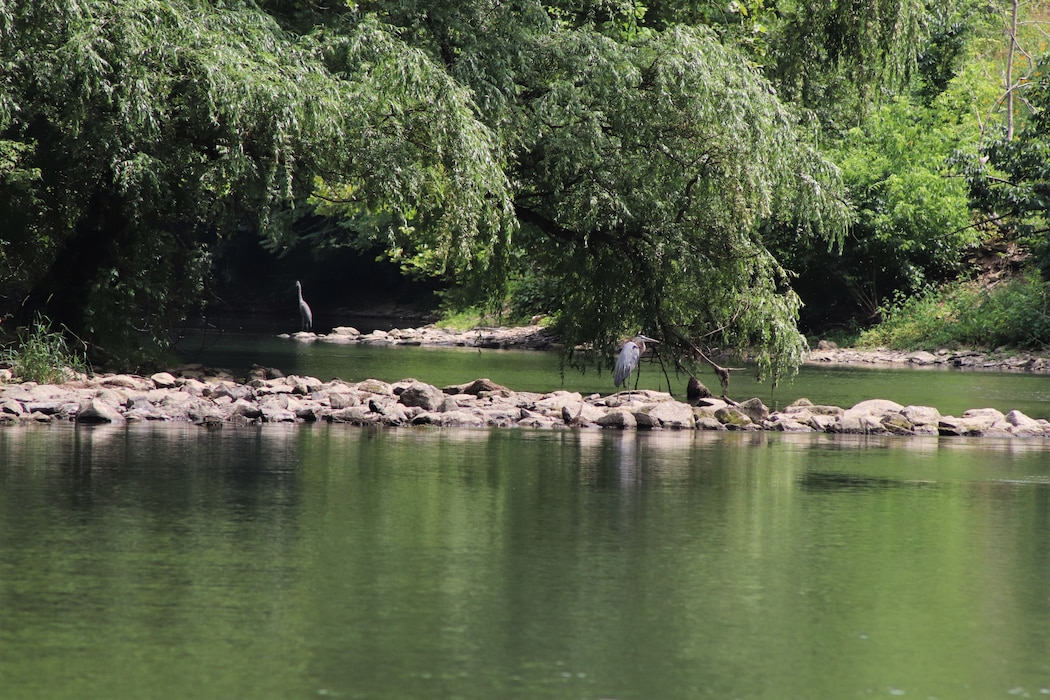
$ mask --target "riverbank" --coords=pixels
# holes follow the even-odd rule
[[[468,347],[488,349],[530,349],[541,350],[558,349],[562,346],[557,336],[544,326],[532,325],[513,327],[484,327],[467,330],[454,330],[428,325],[415,328],[384,330],[362,333],[355,328],[346,326],[334,328],[330,333],[301,332],[293,334],[283,334],[278,337],[306,343],[312,343]],[[891,350],[883,348],[839,348],[826,341],[820,341],[804,360],[805,364],[822,365],[915,366],[1045,373],[1050,372],[1050,355],[1001,350],[997,351],[959,350],[942,349],[936,352]]]
[[[627,391],[606,395],[561,391],[547,393],[517,392],[484,379],[440,388],[412,379],[391,383],[373,379],[352,383],[337,379],[327,382],[311,377],[284,377],[262,370],[244,383],[222,375],[209,375],[198,367],[186,367],[174,373],[164,371],[148,377],[126,374],[80,377],[59,385],[11,382],[7,369],[0,376],[0,424],[46,424],[58,421],[78,423],[186,422],[209,427],[321,421],[364,426],[508,427],[555,429],[730,430],[926,436],[1050,437],[1050,421],[1033,419],[1016,410],[1005,413],[989,408],[974,408],[958,417],[943,415],[930,406],[904,406],[888,400],[869,400],[850,407],[818,405],[801,398],[780,411],[771,412],[757,397],[739,403],[711,397],[687,404],[664,392]]]

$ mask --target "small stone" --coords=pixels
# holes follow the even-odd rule
[[[167,372],[159,372],[151,375],[150,379],[157,388],[171,388],[175,386],[176,382],[176,378],[171,374]]]

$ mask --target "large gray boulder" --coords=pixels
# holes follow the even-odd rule
[[[640,412],[646,414],[655,421],[659,427],[674,429],[695,429],[695,419],[692,406],[678,401],[667,401],[645,407]],[[634,416],[638,417],[639,411]]]
[[[116,408],[100,398],[96,397],[83,401],[76,415],[76,422],[81,423],[125,423],[125,418]]]
[[[414,381],[403,388],[399,397],[400,403],[408,407],[418,407],[428,411],[439,411],[444,404],[445,394],[434,386],[418,381]]]

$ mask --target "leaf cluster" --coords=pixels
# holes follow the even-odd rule
[[[929,289],[917,295],[900,295],[883,310],[884,321],[878,326],[864,331],[859,338],[859,344],[895,348],[936,350],[942,348],[975,347],[996,348],[1004,346],[1028,349],[1045,349],[1050,343],[1050,285],[1037,275],[1030,274],[1010,279],[990,288],[971,283],[957,283]]]

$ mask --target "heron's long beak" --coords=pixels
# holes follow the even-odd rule
[[[658,343],[661,341],[642,335],[637,336],[643,340],[643,341],[648,342],[654,343]]]

